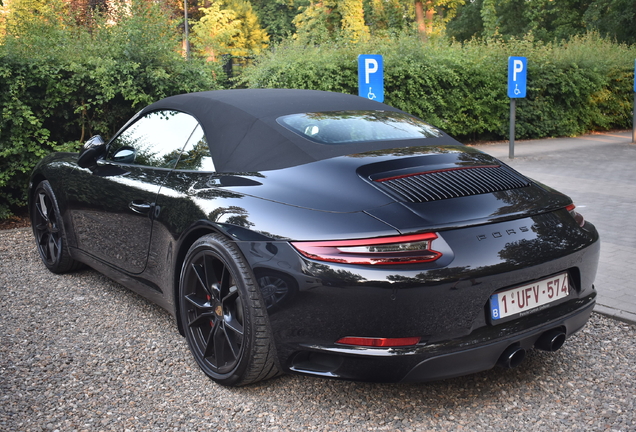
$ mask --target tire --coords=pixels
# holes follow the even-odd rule
[[[242,386],[270,378],[279,374],[273,341],[264,304],[253,275],[241,254],[231,241],[220,235],[211,234],[198,239],[188,251],[182,269],[179,287],[179,317],[189,347],[195,359],[203,371],[217,383],[227,386]]]
[[[63,273],[75,270],[81,267],[81,263],[77,262],[72,258],[68,249],[67,240],[63,220],[60,213],[58,203],[52,188],[49,182],[45,180],[38,184],[34,192],[31,219],[32,227],[40,256],[46,267],[53,273]]]

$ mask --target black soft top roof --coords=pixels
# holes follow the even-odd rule
[[[311,90],[273,89],[238,89],[201,92],[172,96],[159,101],[143,109],[139,114],[162,109],[182,111],[195,117],[203,127],[217,171],[222,172],[246,172],[263,171],[294,166],[328,158],[377,150],[412,146],[449,144],[457,145],[456,141],[444,134],[441,138],[414,139],[405,141],[390,141],[358,142],[336,145],[320,144],[301,137],[277,123],[276,119],[284,115],[313,112],[368,110],[402,111],[384,104],[353,95]]]

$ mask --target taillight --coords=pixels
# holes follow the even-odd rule
[[[434,233],[421,234],[369,239],[329,241],[305,242],[295,242],[291,243],[302,255],[313,260],[360,265],[381,265],[421,263],[434,261],[441,257],[441,253],[431,249],[431,242],[439,237]]]
[[[571,205],[566,206],[566,208],[572,217],[576,220],[580,227],[583,227],[585,223],[585,220],[583,216],[579,213],[575,211],[576,206],[573,204],[569,204]]]
[[[344,337],[335,342],[338,344],[369,347],[393,347],[410,346],[418,344],[422,338],[418,337],[394,338],[381,338],[359,337]]]

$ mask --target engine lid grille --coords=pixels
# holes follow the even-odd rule
[[[483,194],[526,187],[530,185],[530,181],[507,166],[499,165],[457,167],[416,173],[377,179],[373,181],[381,189],[395,196],[403,202],[418,203]]]

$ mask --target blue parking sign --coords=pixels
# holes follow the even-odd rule
[[[359,96],[380,102],[384,101],[383,65],[382,55],[358,55],[358,62],[359,88]]]
[[[510,56],[508,63],[508,98],[526,98],[527,67],[527,59],[524,57],[516,57]]]

